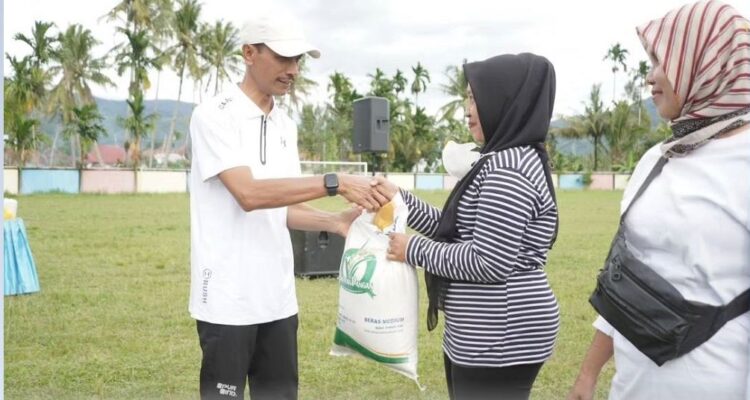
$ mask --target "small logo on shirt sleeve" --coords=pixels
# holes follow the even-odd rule
[[[222,110],[226,107],[226,105],[232,101],[233,101],[233,98],[229,97],[228,97],[224,99],[219,103],[218,108]]]

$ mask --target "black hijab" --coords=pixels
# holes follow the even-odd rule
[[[548,156],[544,146],[553,110],[555,93],[555,76],[554,67],[546,58],[528,53],[515,55],[508,54],[493,57],[483,61],[464,64],[464,73],[472,91],[477,107],[478,117],[484,133],[485,143],[480,150],[482,156],[456,185],[445,203],[434,240],[444,242],[455,242],[459,235],[457,231],[457,214],[459,201],[489,158],[483,155],[514,147],[530,145],[535,149],[541,160],[550,194],[556,202],[551,176]],[[442,304],[444,287],[442,278],[426,272],[425,276],[429,301],[427,320],[428,330],[432,330],[437,324],[437,308],[443,309]],[[557,224],[551,244],[555,241],[557,234]]]

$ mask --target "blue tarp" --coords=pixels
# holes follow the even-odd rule
[[[18,218],[4,221],[4,295],[11,295],[32,293],[40,291],[38,276],[36,268],[28,241],[25,227],[22,219]]]

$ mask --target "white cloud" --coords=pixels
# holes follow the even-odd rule
[[[609,46],[619,41],[630,53],[628,64],[635,65],[646,57],[635,35],[635,26],[663,15],[671,9],[685,3],[680,0],[633,0],[629,1],[597,0],[532,0],[492,2],[484,0],[422,0],[416,1],[394,0],[276,0],[303,22],[310,40],[321,48],[324,57],[309,62],[310,76],[319,82],[313,101],[325,101],[328,76],[335,71],[342,72],[351,78],[360,92],[367,92],[370,74],[378,67],[391,75],[399,68],[411,79],[411,67],[420,61],[429,71],[433,80],[427,93],[420,97],[420,103],[433,111],[449,100],[439,90],[446,66],[460,64],[463,59],[480,60],[497,54],[529,51],[545,56],[554,63],[557,74],[557,97],[555,113],[569,114],[580,110],[592,84],[601,82],[604,99],[611,99],[612,77],[609,63],[602,60]],[[93,1],[13,0],[5,3],[4,39],[5,51],[16,56],[26,53],[23,45],[11,39],[16,32],[29,33],[34,20],[54,21],[61,29],[72,23],[80,23],[89,28],[103,43],[98,50],[104,55],[117,41],[113,25],[99,18],[115,5],[117,0]],[[264,2],[255,0],[203,0],[203,21],[212,21],[222,18],[240,26],[243,18]],[[174,73],[166,72],[161,75],[159,97],[176,99],[178,80]],[[125,98],[127,94],[127,79],[119,77],[117,90],[95,88],[96,95],[108,98]],[[746,16],[750,16],[750,2],[733,0],[731,4]],[[194,100],[192,87],[184,88],[183,100]],[[617,87],[621,94],[624,75],[619,73]],[[155,86],[147,97],[154,98]],[[155,72],[151,80],[156,83]]]

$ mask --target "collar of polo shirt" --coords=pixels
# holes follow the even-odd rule
[[[254,119],[265,115],[260,108],[240,89],[239,84],[232,84],[231,89],[237,99],[231,106],[243,108],[241,114],[247,119]],[[274,100],[274,105],[267,117],[269,120],[275,121],[282,112],[279,108],[279,104]]]

